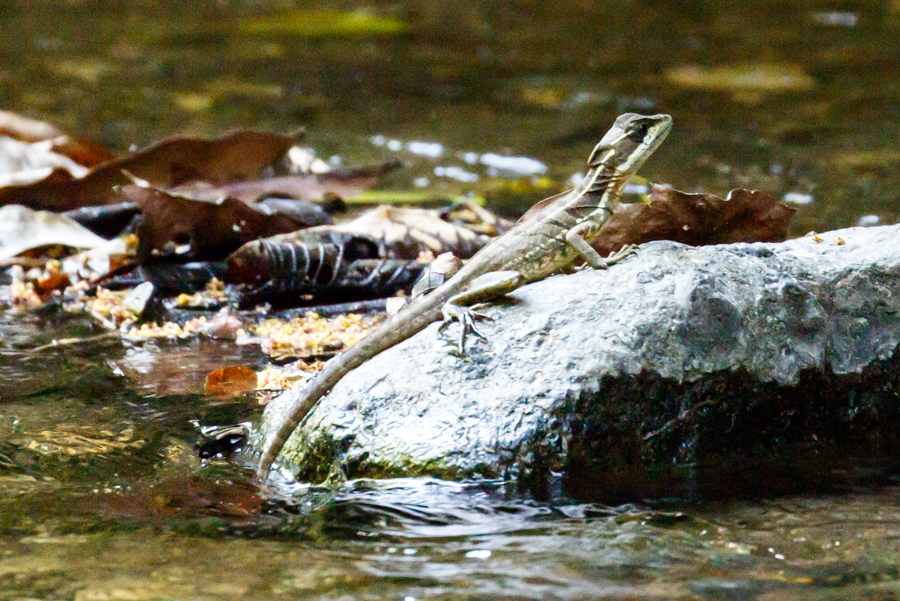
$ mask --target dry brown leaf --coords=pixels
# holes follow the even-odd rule
[[[88,206],[110,204],[121,201],[112,188],[118,185],[128,185],[130,181],[123,171],[128,172],[159,187],[170,188],[193,181],[204,181],[217,186],[232,182],[257,178],[263,169],[284,155],[296,141],[300,133],[279,134],[245,130],[240,130],[212,140],[177,137],[165,139],[125,158],[108,161],[95,167],[84,178],[46,179],[32,184],[0,188],[0,205],[18,204],[33,208],[60,212]]]
[[[122,187],[123,196],[138,206],[143,214],[137,230],[139,240],[138,259],[142,262],[167,254],[167,246],[189,244],[190,257],[196,259],[221,258],[248,242],[260,238],[291,232],[314,225],[318,225],[329,220],[323,212],[310,211],[303,216],[291,215],[275,211],[265,211],[233,198],[224,198],[215,203],[178,196],[153,187],[133,186]]]
[[[318,231],[329,230],[369,237],[382,241],[388,250],[386,257],[390,258],[414,260],[423,252],[429,251],[435,255],[450,252],[462,259],[469,258],[489,242],[491,237],[483,234],[478,234],[469,229],[444,221],[437,212],[423,209],[401,208],[385,205],[364,214],[355,220],[344,224],[314,228]]]
[[[196,198],[212,200],[226,196],[237,198],[247,203],[253,203],[262,198],[273,196],[320,202],[334,196],[344,199],[356,196],[369,189],[382,177],[400,166],[399,162],[389,162],[380,165],[347,171],[331,171],[319,174],[307,174],[280,176],[259,180],[237,181],[220,186],[199,185],[195,184],[177,188],[173,190]]]
[[[671,240],[694,246],[740,242],[777,242],[786,239],[789,224],[795,210],[784,205],[768,194],[742,189],[733,190],[725,200],[712,194],[690,194],[654,185],[648,204],[619,205],[592,245],[603,257],[627,244],[638,244],[654,240]]]
[[[50,150],[54,152],[68,157],[80,165],[87,167],[92,167],[101,163],[114,159],[115,155],[107,149],[91,141],[74,139],[52,124],[29,118],[7,111],[0,111],[0,134],[25,142],[33,143],[51,140]]]

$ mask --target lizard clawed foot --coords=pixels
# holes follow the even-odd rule
[[[620,250],[611,252],[606,258],[600,258],[596,265],[589,262],[584,263],[575,267],[573,271],[581,271],[592,267],[596,269],[607,269],[611,266],[632,255],[638,254],[639,250],[638,246],[634,244],[629,244],[622,247]]]
[[[474,311],[468,308],[454,305],[446,305],[443,310],[444,319],[438,329],[438,334],[443,335],[444,330],[451,325],[454,321],[458,321],[460,325],[460,332],[457,349],[460,356],[465,356],[465,339],[469,332],[486,341],[486,337],[475,327],[475,320],[493,320],[490,316]]]
[[[639,250],[637,245],[633,244],[627,244],[618,251],[610,253],[610,255],[604,260],[607,268],[608,267],[615,264],[629,256],[638,254]]]

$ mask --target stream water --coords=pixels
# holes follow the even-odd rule
[[[202,0],[177,7],[155,2],[8,0],[0,5],[0,107],[42,119],[120,150],[177,133],[209,135],[240,126],[287,130],[306,124],[309,143],[327,160],[353,166],[397,156],[408,165],[382,184],[386,189],[484,195],[496,210],[515,213],[583,170],[583,160],[617,114],[628,111],[672,113],[676,128],[641,175],[679,188],[724,194],[736,186],[763,189],[796,206],[793,235],[859,224],[895,223],[900,201],[900,4],[894,0],[719,3],[705,0],[535,1],[376,1]],[[36,354],[24,350],[58,338],[99,332],[83,318],[7,311],[0,314],[0,599],[131,600],[172,599],[894,599],[900,597],[900,489],[891,482],[806,496],[684,505],[675,500],[640,500],[621,508],[586,505],[561,493],[549,503],[532,502],[500,482],[454,483],[427,480],[355,481],[320,487],[278,485],[258,492],[241,466],[197,458],[198,427],[252,421],[261,411],[254,398],[215,399],[202,394],[205,374],[224,365],[263,366],[258,350],[210,340],[133,344],[111,339]]]

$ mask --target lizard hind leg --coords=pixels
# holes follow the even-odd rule
[[[438,329],[438,333],[442,334],[453,322],[459,322],[461,329],[457,349],[460,356],[464,356],[466,335],[471,333],[480,338],[486,339],[475,326],[476,320],[492,319],[488,316],[477,312],[468,307],[490,301],[516,289],[524,283],[524,278],[518,271],[498,271],[484,274],[473,280],[468,289],[450,298],[442,308],[443,322]]]

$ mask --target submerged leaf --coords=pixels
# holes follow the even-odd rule
[[[408,25],[400,20],[373,15],[360,10],[354,11],[299,10],[253,19],[241,25],[241,30],[245,33],[271,35],[291,35],[310,38],[323,37],[362,37],[378,35],[387,35],[405,33],[408,29]]]
[[[150,485],[143,485],[124,493],[107,493],[91,499],[91,511],[100,511],[112,517],[146,520],[151,517],[166,518],[174,516],[222,516],[244,518],[260,512],[264,505],[254,486],[250,483],[206,478],[199,476],[190,476],[170,479]]]
[[[684,87],[708,90],[715,90],[735,92],[742,91],[766,92],[771,91],[804,91],[815,87],[815,80],[800,67],[795,65],[745,64],[741,65],[706,68],[687,66],[672,68],[666,71],[665,77],[670,82]]]
[[[255,371],[248,367],[244,366],[229,366],[211,372],[207,377],[205,385],[205,391],[209,394],[219,396],[234,396],[247,392],[251,392],[255,390],[257,386],[257,376]]]

